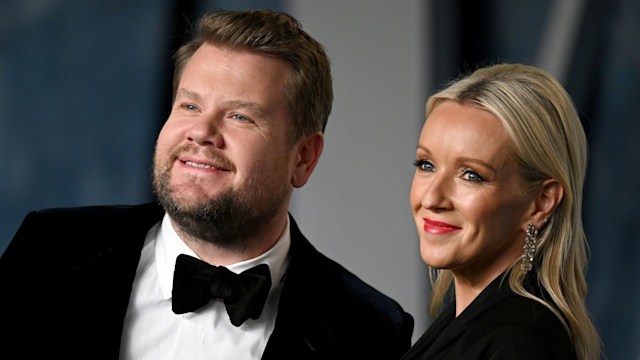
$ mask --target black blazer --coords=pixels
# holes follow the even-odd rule
[[[545,306],[535,301],[513,293],[509,287],[507,278],[502,282],[502,274],[483,290],[478,297],[455,319],[455,303],[450,304],[435,320],[427,330],[408,352],[401,358],[405,360],[427,359],[432,360],[450,359],[460,360],[483,359],[554,360],[570,360],[576,358],[571,340],[559,319]],[[540,290],[533,289],[534,281],[529,281],[528,288],[539,294]]]
[[[163,211],[156,203],[136,206],[106,206],[52,209],[29,213],[0,260],[1,325],[3,333],[0,358],[9,358],[6,354],[19,354],[20,358],[118,359],[123,323],[142,247],[148,230],[163,217]],[[341,266],[318,252],[301,233],[295,222],[291,217],[291,260],[283,288],[275,327],[262,359],[353,359],[357,358],[398,359],[410,346],[414,319],[396,302],[365,283]]]

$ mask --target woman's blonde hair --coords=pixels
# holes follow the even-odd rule
[[[520,267],[521,259],[517,260],[510,268],[509,283],[514,292],[542,303],[555,313],[570,333],[579,359],[599,359],[601,352],[599,337],[591,320],[585,304],[587,289],[585,274],[588,260],[587,245],[582,222],[582,194],[587,165],[587,141],[579,116],[571,99],[559,82],[551,75],[536,67],[520,64],[498,64],[478,69],[469,75],[456,80],[443,90],[430,97],[426,106],[427,117],[442,101],[453,101],[463,104],[469,104],[488,111],[500,119],[513,142],[516,160],[524,182],[524,191],[531,192],[540,186],[544,180],[551,178],[559,182],[564,189],[563,198],[545,225],[540,229],[533,270],[537,275],[538,282],[549,295],[551,299],[542,299],[527,291],[523,285],[524,273]],[[436,315],[451,287],[453,277],[451,271],[431,269],[432,290],[430,310],[432,317]]]

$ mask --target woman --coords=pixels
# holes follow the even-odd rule
[[[581,218],[582,192],[587,163],[586,138],[577,113],[567,93],[553,77],[538,68],[519,64],[500,64],[477,70],[429,98],[426,108],[427,117],[417,146],[416,171],[410,193],[410,202],[419,234],[421,257],[430,268],[432,281],[431,316],[437,317],[427,331],[405,355],[405,359],[600,359],[600,340],[585,306],[587,249]],[[443,306],[449,294],[452,298],[451,305]]]

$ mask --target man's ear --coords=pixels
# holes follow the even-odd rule
[[[553,212],[557,207],[563,198],[564,194],[564,188],[556,179],[547,179],[542,183],[542,187],[537,194],[534,200],[534,212],[530,222],[537,228],[540,229],[547,221],[551,217]]]
[[[291,181],[292,186],[299,188],[306,184],[310,177],[321,155],[324,145],[324,135],[320,132],[316,132],[306,137],[296,145],[296,150],[294,166]]]

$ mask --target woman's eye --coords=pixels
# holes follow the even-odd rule
[[[465,170],[463,176],[464,179],[470,182],[484,182],[484,178],[481,176],[476,172],[472,170]]]
[[[195,105],[191,104],[186,104],[182,105],[182,108],[188,111],[196,111],[198,109]]]
[[[414,165],[419,171],[428,172],[433,172],[435,169],[434,165],[430,162],[426,160],[416,160],[414,161]]]

